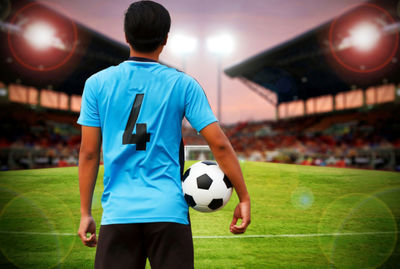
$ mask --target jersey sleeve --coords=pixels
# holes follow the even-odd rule
[[[185,116],[192,126],[194,128],[199,132],[205,127],[210,124],[217,121],[217,119],[213,113],[205,93],[201,86],[192,78],[188,82],[188,86],[185,98]]]
[[[97,100],[98,100],[96,92],[97,92],[97,85],[95,77],[92,76],[86,81],[82,97],[81,109],[79,117],[77,123],[81,125],[93,127],[100,127],[101,125],[99,114],[98,104]]]

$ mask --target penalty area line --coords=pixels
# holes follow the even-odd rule
[[[193,236],[194,239],[230,239],[251,238],[290,238],[313,237],[317,237],[340,236],[348,236],[371,235],[378,235],[395,234],[399,234],[399,231],[385,231],[379,232],[359,232],[337,233],[322,233],[300,234],[276,234],[254,235],[239,235],[203,236]],[[51,232],[53,233],[45,232],[11,231],[0,231],[0,234],[26,235],[35,235],[58,236],[77,236],[77,233],[61,233]]]

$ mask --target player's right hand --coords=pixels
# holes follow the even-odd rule
[[[78,235],[84,245],[90,247],[94,247],[97,245],[96,230],[96,225],[94,220],[92,216],[82,216],[80,222],[80,226],[78,231]],[[92,234],[88,237],[87,238],[87,233],[88,233]]]

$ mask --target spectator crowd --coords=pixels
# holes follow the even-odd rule
[[[388,164],[393,158],[389,160],[388,153],[400,148],[400,121],[398,113],[398,105],[392,104],[363,111],[347,111],[274,121],[252,122],[243,122],[223,127],[235,150],[241,160],[292,163],[308,165],[386,169]],[[22,105],[17,107],[13,104],[9,104],[8,113],[0,112],[2,132],[0,136],[0,170],[69,166],[77,165],[80,142],[80,128],[76,123],[77,114],[53,111],[35,111]],[[202,145],[206,143],[198,133],[185,123],[182,132],[185,145]],[[371,150],[376,150],[373,163],[371,167]]]
[[[400,117],[397,112],[399,107],[396,103],[371,109],[358,111],[346,111],[275,121],[251,122],[244,122],[224,127],[225,131],[240,159],[244,160],[302,164],[309,165],[385,169],[392,162],[399,162],[399,156],[387,156],[395,151],[400,152]],[[185,144],[204,144],[203,139],[194,132],[186,131]]]

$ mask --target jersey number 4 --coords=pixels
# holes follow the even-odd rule
[[[123,136],[123,145],[130,144],[136,144],[136,150],[146,150],[146,142],[150,142],[150,133],[147,133],[147,124],[143,123],[138,123],[136,124],[140,110],[142,105],[144,94],[137,94],[134,101],[126,127]],[[136,134],[133,134],[135,123],[136,125]]]

